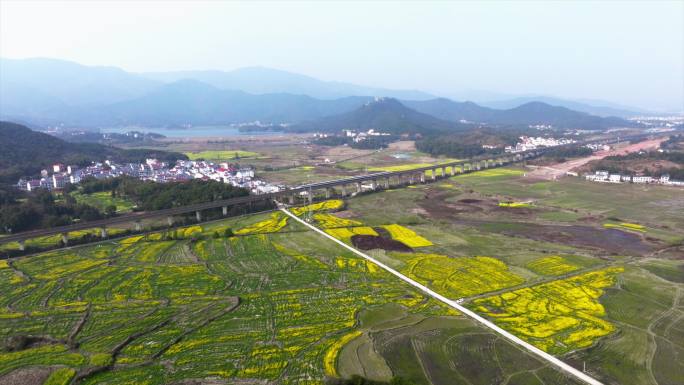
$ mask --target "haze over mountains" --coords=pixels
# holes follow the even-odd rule
[[[421,126],[423,130],[454,129],[454,122],[463,121],[500,125],[550,124],[559,127],[596,129],[629,124],[622,119],[593,116],[581,111],[590,110],[597,116],[609,111],[621,116],[635,115],[629,111],[555,99],[541,100],[553,103],[556,107],[531,99],[494,102],[504,110],[486,107],[470,102],[457,102],[419,91],[378,89],[337,82],[325,82],[307,76],[276,70],[255,67],[229,71],[190,71],[134,74],[114,67],[94,67],[53,59],[0,59],[0,118],[38,125],[62,124],[88,128],[132,125],[153,126],[208,125],[257,121],[273,123],[290,123],[299,128],[338,127],[344,122],[360,127],[359,122],[392,122],[402,127]],[[366,105],[378,96],[393,98],[390,109],[383,110],[368,110]],[[573,106],[576,111],[561,106],[565,103]],[[374,117],[368,117],[369,111],[379,113]]]

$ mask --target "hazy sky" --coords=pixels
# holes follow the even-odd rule
[[[599,99],[656,109],[684,109],[684,1],[476,2],[269,2],[245,2],[119,1],[37,2],[0,0],[0,56],[13,58],[46,57],[66,59],[90,65],[110,65],[133,71],[156,71],[190,69],[230,69],[256,65],[294,71],[326,80],[336,80],[390,88],[415,88],[446,95],[458,95],[469,89],[514,94],[543,94],[575,98]]]

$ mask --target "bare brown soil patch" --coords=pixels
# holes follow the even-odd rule
[[[415,151],[416,149],[415,145],[415,141],[399,141],[389,144],[389,147],[388,145],[389,150],[402,151]]]
[[[598,229],[594,227],[574,225],[569,226],[553,225],[541,225],[525,223],[518,226],[514,229],[503,230],[502,233],[513,236],[522,236],[536,240],[588,248],[600,249],[613,254],[639,255],[643,255],[655,249],[639,235],[615,229]]]
[[[467,199],[462,199],[458,200],[459,203],[470,204],[480,203],[483,201],[479,199],[473,199],[469,198]]]
[[[13,371],[0,377],[0,385],[28,385],[43,384],[54,369],[50,367],[31,367],[29,368],[22,368]]]
[[[355,212],[351,210],[342,210],[344,211],[339,211],[335,212],[335,216],[342,218],[353,218],[358,217],[358,214]]]
[[[356,247],[363,250],[380,249],[389,251],[412,252],[411,248],[400,242],[395,240],[372,235],[355,235],[351,237],[352,244]]]

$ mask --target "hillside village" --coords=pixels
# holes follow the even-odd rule
[[[108,160],[104,162],[94,162],[89,166],[82,168],[72,165],[66,165],[59,163],[54,164],[51,171],[42,170],[40,179],[20,179],[17,184],[18,189],[29,191],[44,189],[51,191],[64,189],[67,184],[78,184],[83,180],[88,178],[103,179],[123,176],[127,176],[160,183],[189,181],[193,179],[212,180],[248,189],[255,194],[269,193],[279,191],[282,187],[255,178],[255,174],[253,169],[225,162],[217,163],[206,161],[178,160],[172,168],[168,163],[155,159],[146,159],[146,163],[130,163],[120,164]]]

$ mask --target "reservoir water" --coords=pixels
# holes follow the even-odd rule
[[[130,126],[126,127],[101,128],[100,133],[116,133],[123,134],[130,131],[135,131],[147,133],[155,133],[163,135],[170,138],[183,138],[206,137],[224,137],[247,136],[275,135],[283,132],[280,131],[247,131],[241,132],[238,128],[229,126],[201,126],[186,128],[147,127]]]

